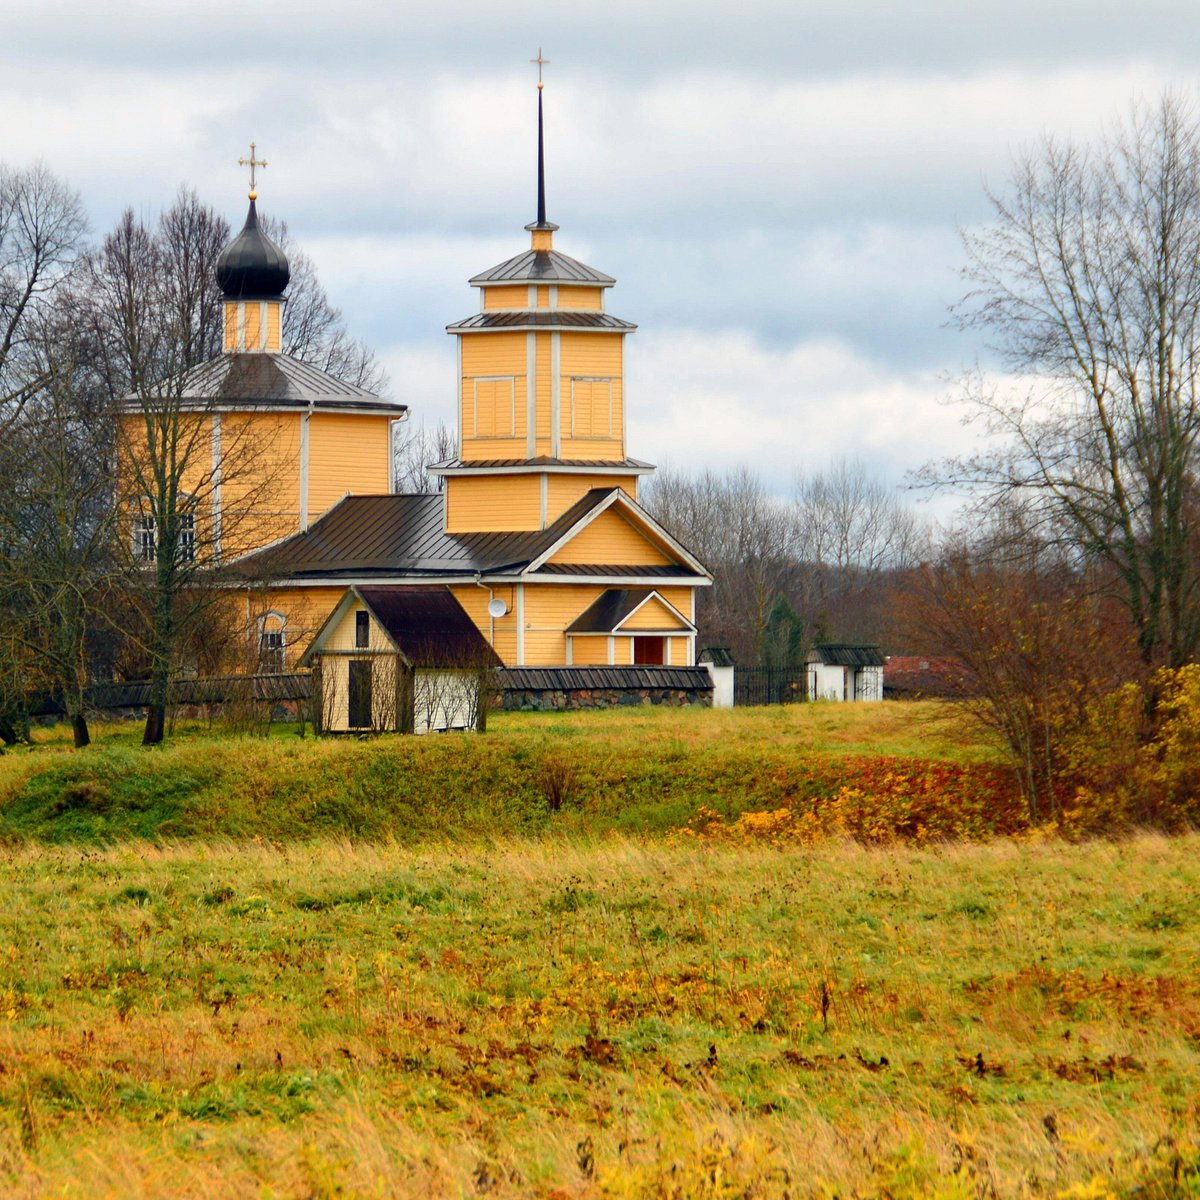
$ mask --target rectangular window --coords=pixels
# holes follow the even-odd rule
[[[483,438],[509,438],[515,436],[515,377],[481,377],[473,380],[474,419],[472,425],[474,437]]]
[[[369,648],[370,614],[364,610],[355,613],[355,648]]]
[[[588,377],[576,376],[571,378],[571,436],[576,438],[607,439],[613,437],[612,379],[608,377]]]
[[[181,562],[191,563],[195,561],[196,552],[195,539],[196,532],[195,523],[195,515],[191,512],[182,512],[177,514],[178,544],[178,557]]]
[[[284,669],[284,635],[282,629],[264,629],[260,635],[259,660],[259,669],[261,673],[281,673]]]
[[[134,554],[136,559],[143,562],[154,562],[156,555],[156,530],[154,516],[139,514],[134,518]]]

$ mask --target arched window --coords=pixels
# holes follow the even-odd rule
[[[258,671],[265,674],[281,673],[285,670],[286,660],[286,617],[275,611],[271,611],[259,618],[259,636]]]

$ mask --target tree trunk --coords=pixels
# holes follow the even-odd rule
[[[81,712],[76,712],[71,718],[74,742],[74,747],[78,749],[88,746],[91,740],[85,715]]]

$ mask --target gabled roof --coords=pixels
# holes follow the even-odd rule
[[[439,474],[468,471],[525,468],[543,469],[552,472],[587,472],[648,473],[654,470],[653,464],[630,457],[618,460],[566,459],[543,455],[533,457],[479,460],[455,458],[429,464],[427,468],[429,472]]]
[[[591,489],[544,530],[527,532],[447,533],[443,525],[443,498],[438,494],[347,496],[304,531],[237,561],[230,568],[246,575],[273,578],[361,578],[369,576],[429,576],[511,572],[543,568],[544,560],[604,510],[616,506],[637,515],[637,519],[669,547],[679,544],[619,489]],[[708,578],[704,568],[680,546],[686,578]],[[664,565],[657,575],[676,575],[678,568]]]
[[[398,416],[407,411],[406,405],[384,399],[365,389],[342,380],[310,364],[284,354],[241,353],[221,355],[187,372],[179,386],[178,398],[183,404],[256,405],[307,407],[310,403],[323,408],[375,409]],[[163,393],[172,400],[177,399],[170,384]]]
[[[614,278],[556,250],[528,250],[469,279],[471,285],[506,283],[554,283],[599,285],[603,287],[612,286],[615,282]]]
[[[565,633],[610,633],[618,631],[626,620],[648,603],[653,600],[671,613],[679,621],[672,629],[685,629],[694,633],[696,627],[656,591],[648,588],[627,589],[611,588],[606,590],[566,628]]]
[[[325,644],[357,602],[361,602],[387,634],[394,646],[411,666],[444,669],[474,669],[500,666],[500,660],[452,593],[446,587],[406,586],[357,587],[351,586],[324,622],[300,661],[305,666],[320,654]]]
[[[448,332],[467,330],[550,328],[631,331],[637,328],[636,324],[603,312],[554,309],[535,310],[489,310],[445,326]]]
[[[814,646],[808,657],[808,661],[831,666],[864,667],[882,667],[886,661],[878,645],[862,644],[839,644],[827,643]]]

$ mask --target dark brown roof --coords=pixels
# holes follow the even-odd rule
[[[540,690],[601,690],[672,689],[711,691],[713,681],[704,667],[643,666],[615,667],[507,668],[499,673],[500,686],[505,691]]]
[[[445,587],[382,586],[357,588],[358,593],[410,663],[416,667],[457,668],[465,669],[500,666],[500,660],[452,593]]]
[[[494,311],[482,312],[446,326],[448,332],[467,330],[543,328],[589,329],[631,331],[637,328],[636,324],[602,312],[586,312],[552,309],[532,311]]]
[[[651,589],[644,588],[634,589],[610,588],[601,593],[591,605],[565,628],[567,633],[605,633],[613,631],[619,623],[652,594]]]
[[[653,471],[653,464],[629,457],[619,460],[565,459],[542,455],[533,457],[521,458],[476,460],[451,459],[429,464],[428,471],[444,471],[468,468],[489,468],[532,467],[552,469],[557,468],[581,468],[598,471],[635,469],[641,471]]]
[[[359,577],[370,574],[457,574],[521,568],[538,557],[611,493],[611,489],[591,489],[544,531],[451,534],[444,531],[442,497],[436,494],[416,495],[348,496],[305,531],[239,561],[237,568],[244,573],[262,572],[268,576]]]
[[[696,573],[687,567],[676,564],[644,565],[600,564],[546,563],[538,568],[537,575],[546,574],[568,576],[601,576],[692,579],[696,578]]]
[[[878,645],[856,644],[835,644],[827,643],[814,646],[809,661],[820,661],[823,665],[857,667],[882,667],[886,661]]]
[[[178,399],[185,403],[258,404],[307,406],[310,402],[322,407],[372,408],[398,416],[408,410],[406,405],[384,399],[360,387],[342,380],[312,365],[283,354],[248,353],[222,355],[193,369],[183,379]]]
[[[611,285],[615,283],[614,278],[555,250],[535,251],[531,249],[509,259],[470,279],[470,285],[502,283],[553,283]]]

